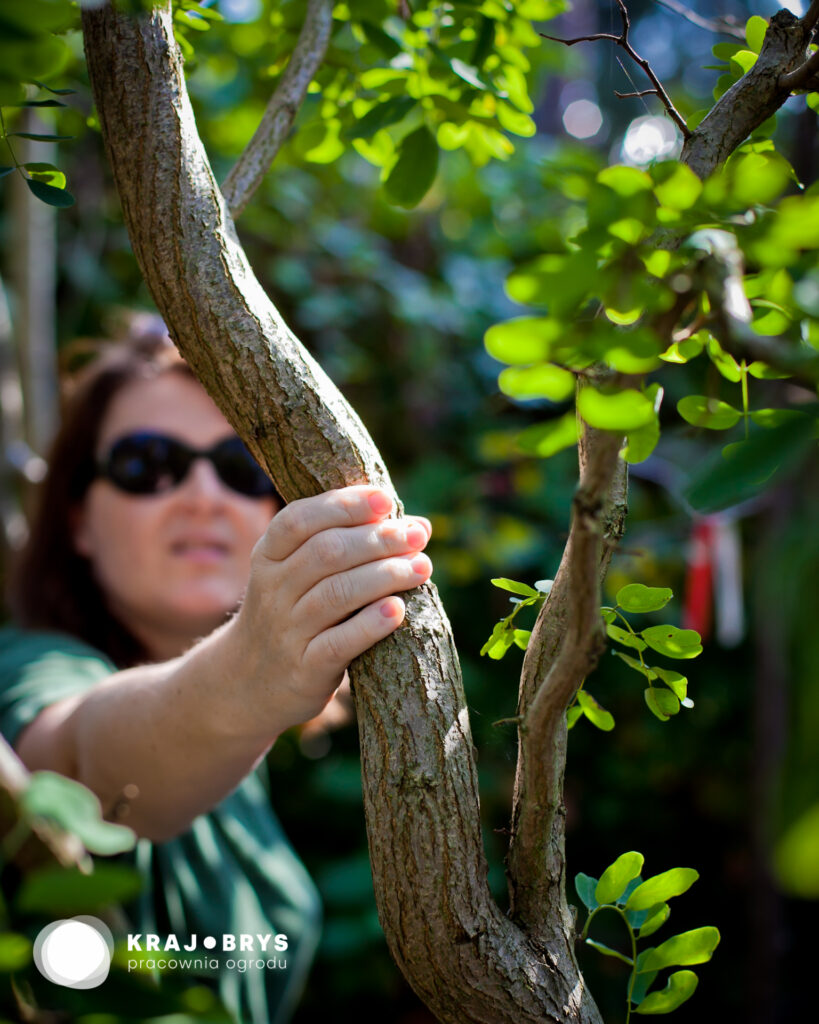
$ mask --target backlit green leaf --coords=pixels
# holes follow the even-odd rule
[[[490,582],[497,588],[511,593],[528,597],[533,597],[538,598],[542,596],[537,590],[530,586],[523,583],[506,578],[493,578]]]
[[[671,658],[686,659],[695,657],[702,652],[701,639],[698,633],[691,629],[681,629],[672,625],[659,625],[646,628],[641,633],[643,640],[654,650]]]
[[[651,167],[650,172],[655,183],[654,192],[661,205],[676,210],[686,210],[692,207],[702,192],[702,182],[688,166],[674,161],[657,163]]]
[[[503,371],[499,377],[499,386],[502,392],[514,398],[521,400],[539,398],[545,398],[557,402],[567,399],[573,394],[575,387],[575,379],[572,373],[554,364],[546,363],[528,367],[511,367]]]
[[[652,667],[651,672],[664,683],[676,696],[681,701],[687,698],[687,678],[676,671],[657,667]]]
[[[628,884],[640,874],[644,861],[643,855],[635,851],[631,851],[621,855],[603,871],[595,891],[595,898],[599,904],[614,903],[624,893]]]
[[[564,324],[552,318],[546,317],[521,317],[495,325],[487,330],[484,341],[487,351],[497,360],[514,365],[531,364],[548,358],[550,347],[562,337],[566,329]]]
[[[672,692],[654,687],[650,687],[644,690],[644,696],[647,706],[658,719],[665,721],[680,711],[680,701]]]
[[[648,909],[645,913],[645,917],[639,927],[639,938],[645,938],[655,933],[668,919],[670,915],[670,908],[667,903],[661,902]]]
[[[604,169],[597,176],[597,181],[616,192],[620,197],[630,197],[644,191],[649,191],[652,187],[652,181],[647,173],[637,168],[623,165],[615,165]]]
[[[741,411],[720,400],[699,395],[690,395],[681,399],[676,406],[681,417],[694,426],[717,430],[729,429],[735,425],[742,416]]]
[[[639,651],[645,650],[647,645],[641,638],[613,624],[608,624],[606,632],[609,637],[626,646]]]
[[[614,728],[615,722],[613,716],[597,702],[598,701],[585,690],[579,690],[577,696],[577,700],[582,709],[584,714],[592,724],[603,731],[610,731]]]
[[[578,410],[583,418],[590,426],[600,429],[625,432],[645,426],[652,422],[655,415],[653,404],[643,393],[632,389],[606,395],[591,386],[581,389],[577,399]]]
[[[396,96],[378,104],[372,108],[359,120],[345,130],[344,135],[345,139],[361,138],[366,139],[372,138],[378,131],[401,121],[417,105],[417,100],[408,96]]]
[[[646,678],[651,679],[655,678],[655,671],[641,664],[638,660],[627,655],[620,651],[613,651],[613,653],[631,668],[638,672]]]
[[[547,458],[566,448],[576,444],[578,437],[578,427],[575,412],[572,410],[563,416],[525,429],[518,437],[518,443],[521,450],[527,453]]]
[[[753,52],[758,54],[761,49],[768,26],[767,20],[755,14],[747,20],[745,28],[745,36],[748,47]]]
[[[698,978],[694,972],[684,970],[672,974],[669,978],[667,986],[663,989],[649,993],[636,1009],[636,1013],[644,1015],[656,1015],[669,1013],[676,1009],[692,996],[698,985]]]
[[[645,951],[638,959],[638,973],[677,965],[684,966],[694,965],[706,962],[710,959],[720,940],[719,930],[712,926],[705,926],[674,936],[656,948]]]
[[[615,958],[629,965],[633,963],[631,958],[607,945],[590,938],[586,938],[586,944],[593,948],[602,954],[608,956]]]
[[[638,584],[628,584],[620,589],[616,596],[617,603],[624,611],[636,613],[656,611],[666,606],[673,596],[673,592],[668,588],[653,588]]]
[[[664,902],[687,891],[699,877],[698,872],[689,868],[674,868],[645,880],[631,895],[626,906],[628,910],[648,910],[656,904]]]

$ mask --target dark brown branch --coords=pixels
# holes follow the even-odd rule
[[[819,0],[812,0],[807,12],[803,16],[801,20],[803,27],[809,30],[814,28],[819,20]]]
[[[712,32],[727,35],[745,42],[745,30],[732,18],[724,17],[712,19],[705,18],[676,0],[654,0],[658,5],[666,8],[674,13],[679,15],[696,26]]]
[[[609,33],[600,33],[567,39],[541,34],[545,38],[570,46],[580,42],[604,40],[610,41],[623,48],[627,54],[643,71],[652,83],[653,89],[645,93],[635,93],[630,95],[647,95],[653,92],[657,95],[671,118],[680,130],[684,138],[688,138],[691,133],[684,118],[676,108],[659,79],[653,70],[648,60],[640,56],[634,49],[629,40],[630,24],[629,13],[624,0],[616,0],[622,21],[622,31],[619,36]]]
[[[332,27],[332,0],[309,0],[301,33],[289,62],[255,133],[223,183],[222,191],[232,215],[238,217],[262,181],[288,135],[311,82],[323,60],[329,43]]]
[[[798,68],[788,73],[782,75],[779,79],[779,87],[785,90],[791,91],[802,88],[808,85],[810,81],[819,71],[819,51],[816,51]]]

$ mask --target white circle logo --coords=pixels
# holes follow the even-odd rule
[[[78,916],[70,919],[56,921],[43,928],[35,940],[33,954],[35,963],[40,972],[50,981],[61,986],[77,989],[88,989],[100,986],[108,976],[114,947],[113,938],[109,928],[94,916]]]

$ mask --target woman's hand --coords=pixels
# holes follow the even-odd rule
[[[431,575],[432,564],[422,552],[432,532],[428,521],[421,518],[387,519],[393,504],[384,492],[368,484],[340,489],[292,502],[276,515],[253,551],[250,578],[242,607],[232,625],[233,641],[239,644],[240,663],[262,692],[254,696],[270,707],[280,729],[282,719],[293,725],[318,715],[338,686],[350,661],[396,629],[404,619],[405,603],[395,594],[423,584]]]

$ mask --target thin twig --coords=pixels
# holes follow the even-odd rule
[[[745,42],[745,30],[734,19],[726,17],[711,19],[705,18],[676,0],[653,0],[658,4],[679,15],[696,26],[712,32],[731,36]]]
[[[778,85],[783,89],[792,90],[807,86],[810,81],[819,71],[819,51],[816,51],[800,66],[793,71],[781,76],[778,81]]]
[[[279,84],[270,100],[257,130],[222,185],[222,193],[234,218],[240,214],[265,176],[288,134],[307,91],[308,87],[325,56],[332,29],[332,0],[309,0],[302,30],[292,55]]]
[[[654,88],[645,93],[637,93],[633,95],[647,95],[653,93],[657,95],[669,115],[686,139],[690,137],[691,133],[684,118],[676,108],[659,79],[653,70],[648,60],[640,56],[634,49],[629,40],[630,22],[629,13],[624,0],[616,0],[623,27],[622,32],[619,36],[611,33],[599,33],[568,39],[541,34],[545,38],[562,43],[567,46],[572,46],[579,42],[605,40],[610,41],[623,48],[630,58],[639,65],[651,82]]]
[[[635,98],[641,98],[650,95],[658,95],[657,90],[652,88],[650,89],[625,93],[615,90],[614,94],[618,99]]]

